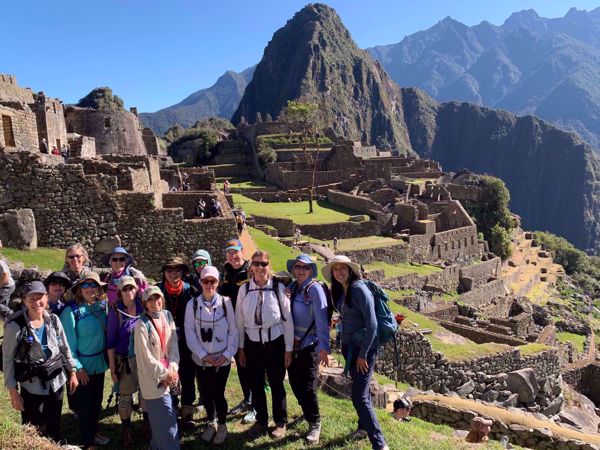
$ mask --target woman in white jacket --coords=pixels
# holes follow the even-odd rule
[[[149,445],[152,450],[179,450],[179,441],[177,423],[177,412],[173,406],[171,396],[171,389],[176,388],[179,382],[178,371],[179,356],[178,343],[174,321],[168,310],[163,310],[164,297],[159,287],[151,286],[144,291],[142,299],[144,310],[134,329],[134,348],[137,365],[140,390],[147,410],[153,437]]]
[[[225,389],[231,366],[231,358],[236,354],[238,343],[238,332],[232,303],[230,298],[224,297],[217,293],[219,282],[219,271],[213,266],[205,266],[200,273],[200,282],[202,293],[187,303],[185,315],[185,330],[187,344],[192,354],[192,359],[201,369],[197,372],[200,394],[206,410],[208,421],[208,426],[201,436],[203,441],[221,445],[225,441],[227,434],[226,422],[228,407],[225,395]]]

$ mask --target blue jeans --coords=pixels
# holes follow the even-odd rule
[[[144,399],[145,404],[152,432],[152,438],[149,448],[153,450],[179,450],[179,440],[177,422],[177,413],[173,405],[171,396],[167,394],[157,399]]]
[[[356,360],[360,351],[359,347],[353,347],[349,371],[352,381],[352,385],[351,394],[353,405],[358,415],[358,429],[365,430],[368,434],[369,439],[374,450],[380,450],[386,446],[385,439],[371,402],[371,396],[369,386],[373,374],[376,361],[377,349],[373,348],[367,353],[366,358],[368,365],[368,370],[366,374],[361,373],[356,370]],[[350,345],[342,344],[342,352],[346,360],[350,352]]]

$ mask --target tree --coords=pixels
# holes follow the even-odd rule
[[[503,259],[508,258],[512,253],[510,236],[508,231],[497,223],[492,228],[489,239],[490,249],[493,253],[499,256]]]
[[[319,130],[322,120],[318,103],[308,102],[293,101],[289,100],[283,114],[284,119],[300,134],[302,148],[305,160],[312,169],[311,185],[308,189],[309,213],[313,213],[313,198],[315,183],[315,177],[320,148],[319,143]],[[316,155],[310,154],[307,149],[309,141],[316,142],[317,150]]]

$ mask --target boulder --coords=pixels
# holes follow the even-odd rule
[[[343,368],[323,368],[319,374],[319,381],[321,389],[328,394],[338,398],[351,399],[351,391],[352,383],[351,378],[343,375]],[[370,386],[371,398],[373,405],[378,408],[386,408],[388,401],[388,394],[385,388],[378,383],[373,377]]]
[[[369,216],[365,215],[355,215],[349,217],[348,220],[354,222],[364,222],[369,220]]]
[[[532,368],[525,368],[508,373],[507,381],[507,389],[513,393],[518,394],[518,401],[524,403],[534,402],[539,391],[539,385],[534,372]]]
[[[559,413],[564,403],[564,398],[561,394],[553,400],[544,408],[540,411],[543,415],[549,417],[558,413]]]
[[[11,247],[23,250],[33,250],[37,248],[37,234],[34,214],[31,209],[9,209],[0,215],[0,239],[5,247]]]
[[[600,422],[600,417],[597,416],[595,412],[595,407],[592,401],[587,397],[577,392],[569,387],[569,394],[573,400],[573,401],[566,405],[563,410],[558,413],[558,421],[562,424],[568,425],[575,429],[579,430],[586,433],[597,433]]]

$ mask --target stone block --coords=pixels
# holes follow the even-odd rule
[[[38,243],[35,218],[32,209],[11,209],[0,215],[0,239],[5,247],[11,247],[23,250],[33,250],[37,248]]]
[[[356,215],[348,217],[348,220],[354,222],[362,222],[370,220],[368,219],[370,218],[366,215]]]
[[[539,385],[535,374],[532,368],[525,368],[508,373],[507,382],[508,390],[515,394],[518,394],[518,398],[519,402],[526,403],[535,401],[537,395],[539,391]]]

